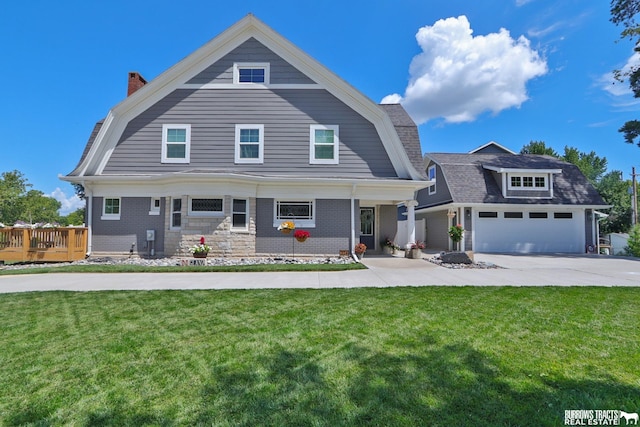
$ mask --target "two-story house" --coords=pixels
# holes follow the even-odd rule
[[[517,154],[494,141],[466,154],[442,153],[426,153],[425,165],[431,185],[419,192],[416,217],[426,221],[426,243],[428,248],[443,250],[454,249],[448,231],[450,226],[460,224],[465,230],[460,249],[481,252],[532,253],[581,253],[598,250],[598,209],[608,207],[594,188],[576,166],[550,156]]]
[[[105,118],[96,124],[77,167],[62,180],[82,185],[87,199],[87,224],[91,231],[90,250],[94,253],[123,253],[133,249],[136,253],[168,256],[188,254],[188,249],[203,236],[215,255],[289,254],[294,244],[296,254],[338,254],[340,250],[352,250],[356,242],[364,242],[371,251],[379,249],[379,239],[396,234],[397,206],[407,205],[412,220],[416,192],[430,183],[425,178],[416,126],[400,105],[378,105],[253,16],[249,15],[148,83],[137,73],[129,73],[129,96],[110,110]],[[296,243],[277,229],[285,220],[294,220],[296,227],[310,232],[311,238],[304,243]]]

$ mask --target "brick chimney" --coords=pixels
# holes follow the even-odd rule
[[[128,87],[127,96],[129,96],[144,86],[148,82],[137,72],[129,72],[128,79]]]

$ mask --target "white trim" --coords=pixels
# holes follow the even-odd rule
[[[264,124],[235,124],[235,164],[262,164],[264,156]],[[258,158],[240,158],[241,151],[240,148],[241,142],[240,140],[241,130],[251,130],[254,129],[258,129],[259,133],[258,148]]]
[[[161,198],[159,197],[151,197],[149,215],[153,216],[157,216],[160,215],[161,202]],[[158,205],[156,208],[156,206],[155,202],[158,201]]]
[[[187,215],[191,217],[220,217],[224,216],[224,197],[220,196],[189,196],[188,198]],[[221,200],[221,209],[218,211],[193,211],[192,204],[194,199]]]
[[[252,37],[254,38],[369,121],[374,124],[399,178],[420,181],[424,180],[413,166],[388,115],[383,109],[314,59],[250,14],[229,28],[199,49],[193,52],[118,104],[110,111],[87,156],[81,165],[79,178],[86,175],[94,176],[102,173],[118,141],[128,122],[193,78],[208,67],[222,58],[242,43]]]
[[[308,228],[315,228],[316,213],[317,205],[315,199],[307,199],[290,197],[292,198],[284,198],[274,199],[273,208],[273,226],[277,227],[284,221],[293,220],[297,228],[305,227]],[[287,202],[305,204],[309,204],[311,212],[310,218],[306,219],[299,219],[279,216],[279,205],[284,202]]]
[[[430,166],[429,165],[427,172],[427,177],[429,181],[433,181],[433,184],[428,187],[428,194],[431,195],[436,194],[437,189],[436,184],[437,169],[435,164],[434,164]],[[433,170],[433,180],[431,177],[431,170]]]
[[[491,141],[478,147],[468,152],[468,154],[474,154],[489,146],[493,146],[497,147],[502,150],[503,150],[507,153],[511,154],[516,155],[517,153],[513,151],[494,141]]]
[[[190,155],[191,133],[191,124],[163,124],[162,129],[162,142],[161,159],[161,163],[190,163]],[[185,130],[185,158],[167,158],[167,145],[170,143],[167,141],[168,131],[175,129],[181,129]],[[171,143],[177,145],[181,143]]]
[[[204,84],[184,84],[179,86],[178,89],[197,90],[218,90],[241,89],[246,89],[250,90],[257,89],[279,89],[277,90],[286,89],[314,89],[312,90],[324,89],[322,86],[314,83],[310,84],[267,84],[249,84],[245,83],[241,84],[221,83],[208,83]]]
[[[507,173],[507,186],[508,190],[513,190],[520,191],[518,190],[533,191],[549,191],[550,177],[548,174],[522,173]],[[544,178],[544,186],[540,187],[535,186],[535,178]],[[532,186],[524,186],[524,177],[528,178],[532,178]],[[520,178],[520,186],[516,186],[512,185],[512,178]]]
[[[121,216],[122,208],[122,202],[121,197],[103,197],[102,210],[101,220],[120,220]],[[106,201],[109,200],[118,200],[118,212],[117,214],[111,213],[106,213]]]
[[[247,198],[243,198],[231,197],[231,204],[231,231],[249,231],[250,217],[250,200]],[[246,216],[245,223],[245,227],[235,227],[233,224],[233,217],[235,213],[239,214],[242,213]],[[234,201],[245,201],[245,212],[238,212],[234,211]]]
[[[481,166],[485,169],[491,170],[500,173],[510,173],[533,174],[557,174],[562,173],[562,169],[547,169],[525,168],[508,168],[500,167],[484,164]]]
[[[339,132],[339,125],[326,125],[317,124],[313,125],[310,125],[310,133],[309,164],[339,164],[339,147],[340,143]],[[315,134],[317,130],[332,130],[334,134],[333,144],[320,143],[316,143],[315,138]],[[317,159],[315,156],[315,151],[316,145],[323,146],[333,145],[333,158],[329,159]]]
[[[269,85],[270,81],[270,63],[258,62],[235,62],[233,65],[233,83],[236,85],[248,86],[259,85]],[[240,78],[239,73],[240,69],[264,69],[264,82],[257,83],[251,82],[240,82]]]

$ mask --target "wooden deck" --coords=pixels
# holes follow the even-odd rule
[[[37,229],[8,227],[0,229],[0,261],[21,262],[64,262],[84,259],[87,251],[87,240],[88,232],[87,228],[79,227],[41,228]]]

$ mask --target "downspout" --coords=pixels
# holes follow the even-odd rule
[[[355,198],[356,184],[352,184],[352,189],[350,201],[351,217],[350,223],[351,227],[351,255],[355,262],[360,262],[360,260],[355,253]]]
[[[92,252],[92,205],[93,200],[92,191],[86,189],[84,181],[82,184],[85,189],[86,202],[87,230],[88,235],[87,236],[87,248],[86,257],[90,256]]]

